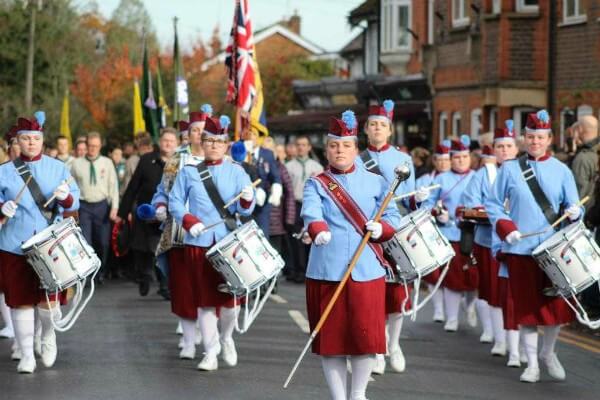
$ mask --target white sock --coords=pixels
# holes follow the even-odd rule
[[[460,304],[462,293],[451,290],[447,288],[443,288],[443,295],[445,310],[446,317],[446,321],[457,321],[459,312]]]
[[[14,330],[12,321],[10,308],[9,308],[5,302],[5,297],[4,293],[0,293],[0,312],[4,321],[5,327],[10,329],[8,330]]]
[[[401,334],[403,323],[403,317],[402,313],[393,313],[388,315],[388,321],[387,319],[389,336],[388,339],[388,349],[390,353],[391,353],[399,349],[399,342]]]
[[[230,308],[222,307],[220,311],[220,320],[221,338],[223,341],[232,339],[232,337],[239,312],[241,306],[237,306]]]
[[[483,333],[490,336],[494,333],[492,322],[491,309],[489,305],[486,300],[480,299],[476,299],[475,302],[477,313],[482,325]]]
[[[435,314],[443,313],[444,307],[444,301],[443,288],[439,288],[434,294],[431,299],[432,303],[433,303],[434,311]],[[428,284],[428,288],[429,292],[432,292],[435,286],[436,285]]]
[[[205,351],[207,355],[212,355],[217,356],[219,344],[218,320],[215,307],[198,308],[198,318],[202,335],[202,339]]]
[[[375,355],[363,355],[359,356],[350,356],[350,361],[352,369],[352,379],[350,400],[366,400],[366,390],[375,360]]]
[[[495,343],[499,343],[506,342],[506,331],[504,328],[503,313],[501,308],[489,306],[492,327],[494,338]]]
[[[560,330],[560,325],[553,325],[549,326],[543,326],[542,328],[543,334],[544,332],[542,343],[542,348],[540,354],[540,358],[546,358],[555,352],[555,346]]]
[[[55,332],[54,327],[52,323],[52,317],[55,321],[61,318],[60,306],[56,306],[50,310],[39,307],[37,309],[38,316],[41,327],[41,340],[43,341],[55,338]]]
[[[196,320],[180,318],[180,323],[182,328],[184,344],[184,348],[191,348],[195,346],[196,324]]]
[[[513,357],[519,357],[520,355],[520,337],[519,330],[507,330],[508,347],[510,355]]]
[[[11,313],[14,326],[15,336],[21,350],[23,358],[33,358],[34,356],[33,340],[34,336],[34,308],[18,308],[16,309],[11,309]]]
[[[526,353],[528,361],[528,367],[539,368],[537,351],[538,345],[538,335],[536,326],[520,326],[520,334],[523,341],[524,346]]]
[[[346,360],[346,356],[321,356],[322,367],[324,372],[325,378],[329,387],[332,398],[332,400],[346,400],[347,371]]]

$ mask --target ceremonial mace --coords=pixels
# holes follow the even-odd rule
[[[321,329],[329,315],[335,303],[345,286],[352,272],[372,234],[371,230],[366,232],[356,250],[342,279],[338,285],[331,299],[327,305],[321,317],[310,336],[304,348],[293,367],[282,388],[286,389],[308,349]],[[396,176],[390,188],[374,218],[373,221],[378,222],[383,214],[389,203],[392,199],[399,184],[409,178],[410,174],[410,170],[407,164],[396,166],[394,170]]]

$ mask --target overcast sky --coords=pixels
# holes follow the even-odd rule
[[[352,32],[347,22],[347,16],[349,12],[365,0],[249,0],[250,16],[256,30],[293,15],[296,10],[301,17],[301,33],[305,38],[329,51],[337,51],[353,38],[357,31]],[[235,0],[144,0],[145,5],[149,12],[160,41],[163,46],[171,46],[173,38],[172,18],[176,15],[179,19],[178,29],[182,45],[188,47],[199,34],[204,40],[209,38],[215,25],[219,25],[223,40],[227,38],[232,23]],[[98,0],[101,13],[108,18],[119,4],[119,0]],[[79,0],[79,4],[85,4],[86,0]]]

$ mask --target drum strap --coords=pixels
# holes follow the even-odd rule
[[[363,228],[367,222],[367,218],[359,207],[336,179],[329,172],[324,172],[315,177],[342,213],[359,234],[361,237],[365,233]],[[378,243],[368,242],[368,244],[375,254],[380,263],[383,267],[390,266],[384,255],[383,247]]]
[[[24,182],[27,183],[27,186],[40,212],[49,224],[52,224],[58,212],[57,201],[54,201],[48,206],[52,208],[45,208],[46,199],[43,195],[39,186],[33,177],[29,168],[20,157],[16,157],[13,161],[17,172]],[[28,180],[31,175],[32,179]]]
[[[365,168],[370,172],[374,173],[378,175],[383,176],[378,164],[371,156],[368,150],[364,150],[364,151],[360,153],[360,157],[363,162]]]
[[[209,171],[204,162],[200,162],[197,166],[198,173],[208,195],[220,216],[224,221],[227,228],[231,231],[235,230],[237,227],[236,221],[233,215],[224,207],[225,203],[221,197]]]
[[[554,211],[551,204],[539,184],[534,171],[527,163],[527,155],[519,157],[518,161],[522,172],[522,175],[526,182],[536,202],[541,209],[549,224],[551,225],[558,219],[558,215]]]

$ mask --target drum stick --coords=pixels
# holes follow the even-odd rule
[[[20,189],[15,198],[14,202],[18,205],[22,196],[23,196],[25,190],[33,177],[34,176],[30,175],[25,182],[25,183],[21,189]],[[3,217],[0,219],[0,223],[4,223],[6,221],[7,217]]]
[[[568,213],[564,213],[561,217],[556,220],[551,226],[543,230],[536,232],[527,233],[522,235],[521,236],[522,239],[528,237],[540,235],[546,233],[548,230],[553,229],[566,219],[570,214]],[[585,197],[581,199],[578,203],[576,203],[577,206],[581,206],[588,202],[589,200],[590,196],[585,196]]]
[[[45,209],[56,197],[56,191],[46,202],[43,206]],[[63,184],[69,184],[72,182],[73,178],[71,175],[70,177],[63,182]]]
[[[346,271],[336,289],[308,340],[304,348],[283,385],[284,390],[288,386],[292,378],[306,353],[327,319],[333,307],[345,286],[366,245],[370,238],[372,233],[371,231],[367,231],[360,243],[353,256]],[[383,214],[389,203],[392,199],[397,188],[402,181],[409,177],[405,175],[402,177],[398,171],[397,175],[374,218],[373,221],[378,222]]]
[[[200,234],[202,234],[216,226],[217,226],[225,222],[224,220],[221,220],[217,222],[204,227]]]
[[[231,200],[228,203],[224,205],[224,209],[228,208],[241,198],[242,194],[241,192],[237,195]],[[260,184],[262,180],[260,178],[251,183],[254,188]]]
[[[415,190],[415,191],[410,192],[394,197],[393,200],[398,201],[396,200],[401,200],[415,195],[419,190]],[[430,186],[422,188],[423,189],[430,191],[438,188],[442,185],[438,184],[435,184]]]

